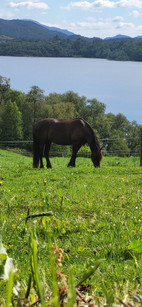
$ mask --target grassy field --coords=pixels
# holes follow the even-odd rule
[[[12,258],[17,269],[14,279],[14,284],[20,283],[18,295],[12,294],[13,305],[17,306],[17,299],[26,297],[29,304],[34,303],[40,298],[38,284],[34,275],[31,260],[36,258],[36,249],[38,249],[38,278],[44,290],[44,296],[47,307],[53,292],[57,294],[59,289],[66,298],[62,304],[52,302],[51,306],[77,306],[76,297],[73,304],[73,290],[69,292],[70,287],[83,284],[76,289],[80,296],[80,306],[122,306],[131,302],[131,306],[139,306],[142,302],[142,180],[142,169],[139,165],[139,158],[135,157],[124,158],[112,157],[104,157],[100,168],[95,168],[89,158],[77,158],[76,168],[67,168],[68,158],[51,158],[52,169],[32,169],[32,157],[27,157],[8,151],[0,150],[0,230],[2,237],[2,244],[6,249],[8,257]],[[8,281],[0,279],[0,305],[5,304],[8,293],[7,287]],[[26,219],[28,215],[38,214],[45,212],[51,212],[52,216],[33,217]],[[58,281],[57,287],[54,287],[53,282],[56,274]],[[3,262],[0,256],[0,273]],[[53,267],[58,274],[53,273]],[[53,249],[56,256],[52,256]],[[29,276],[33,277],[29,283]],[[90,299],[90,305],[86,302]],[[33,241],[36,246],[33,248]],[[27,288],[29,292],[26,296]]]

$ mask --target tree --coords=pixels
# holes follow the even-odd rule
[[[90,99],[92,100],[88,100],[87,103],[85,112],[86,116],[85,116],[86,118],[84,119],[88,119],[89,123],[93,126],[93,128],[97,129],[97,118],[104,114],[105,112],[106,107],[105,104],[100,102],[96,99]]]
[[[25,141],[31,141],[32,137],[33,123],[33,103],[29,101],[28,97],[26,94],[16,90],[10,90],[10,94],[11,100],[12,102],[16,101],[16,103],[22,115],[23,127],[23,137]]]
[[[105,104],[104,104],[100,102],[96,99],[90,99],[92,100],[87,100],[86,107],[85,106],[84,111],[83,118],[87,121],[88,121],[90,125],[94,128],[98,136],[102,138],[107,137],[107,133],[109,126],[106,118],[105,117],[105,108],[106,108]]]
[[[67,91],[66,93],[62,95],[63,97],[63,102],[68,102],[73,103],[75,108],[75,112],[74,117],[83,117],[85,113],[86,103],[86,97],[84,96],[80,97],[77,93],[75,93],[72,91]]]
[[[9,100],[5,102],[2,107],[2,112],[0,125],[1,135],[1,140],[6,141],[17,141],[22,139],[23,138],[22,121],[22,115],[15,101],[13,102],[10,100]]]
[[[130,149],[128,148],[127,141],[125,137],[125,133],[119,130],[115,130],[115,129],[112,131],[111,138],[109,141],[108,146],[108,151],[110,154],[114,154],[120,156],[125,156],[130,154]]]
[[[112,130],[116,129],[117,131],[117,129],[122,131],[127,136],[129,130],[130,124],[130,122],[128,120],[123,114],[120,113],[116,115],[113,119],[112,126]]]
[[[74,117],[75,109],[74,105],[73,103],[69,103],[59,102],[61,103],[57,103],[51,106],[49,106],[48,111],[49,118],[50,117],[62,119],[67,119],[72,118]]]
[[[134,121],[129,125],[129,129],[127,137],[127,142],[128,146],[130,149],[130,155],[136,155],[140,153],[140,132],[141,126],[136,123],[138,122]]]
[[[85,112],[86,101],[86,97],[80,97],[78,94],[71,91],[69,91],[64,94],[61,94],[53,93],[46,97],[47,108],[47,112],[48,116],[52,117],[61,118],[66,118],[83,117],[83,115]]]
[[[45,110],[45,98],[43,93],[45,92],[42,90],[37,86],[32,86],[31,89],[28,94],[30,104],[31,103],[32,103],[33,109],[33,123],[34,123],[40,119],[41,119]]]
[[[51,106],[52,105],[57,104],[63,102],[64,102],[64,96],[62,94],[54,93],[50,93],[46,98],[46,104]]]
[[[8,79],[4,77],[0,76],[0,105],[1,105],[3,100],[7,99],[9,95],[10,83],[10,79]]]

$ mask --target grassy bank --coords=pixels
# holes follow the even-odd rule
[[[20,283],[20,289],[17,297],[24,297],[31,272],[31,230],[35,229],[38,252],[38,265],[40,281],[47,297],[51,297],[52,281],[51,249],[50,245],[56,249],[57,260],[57,270],[68,276],[72,267],[75,285],[79,284],[86,270],[93,268],[100,261],[99,266],[90,277],[83,282],[84,294],[91,297],[92,306],[102,305],[106,303],[110,305],[115,303],[120,304],[118,298],[130,300],[137,294],[142,295],[142,262],[141,258],[142,248],[142,170],[139,165],[139,158],[132,158],[104,157],[100,169],[95,169],[90,159],[84,158],[78,158],[76,168],[67,168],[68,158],[51,158],[52,169],[32,169],[32,158],[22,156],[8,151],[0,150],[0,228],[2,236],[2,241],[7,251],[8,256],[14,259],[17,270],[14,279]],[[0,280],[0,304],[4,303],[6,299],[6,281]],[[32,217],[26,220],[26,216],[43,212],[52,212],[52,216]],[[32,282],[28,299],[32,298],[32,293],[36,293],[36,287]],[[60,262],[58,258],[59,254],[62,256]],[[61,262],[61,269],[58,263]]]

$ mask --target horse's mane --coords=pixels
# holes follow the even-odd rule
[[[82,118],[78,118],[81,120],[86,124],[90,131],[92,136],[91,145],[91,146],[95,146],[93,145],[96,144],[96,147],[100,149],[100,147],[98,139],[93,129],[87,121]]]

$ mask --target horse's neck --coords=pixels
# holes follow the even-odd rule
[[[86,121],[85,124],[86,122],[86,126],[88,131],[87,135],[88,133],[88,139],[87,141],[89,146],[92,152],[93,151],[95,150],[96,151],[100,150],[100,146],[96,135],[92,128],[91,127]]]
[[[100,146],[98,140],[95,136],[94,134],[94,138],[92,140],[90,146],[89,144],[91,151],[95,151],[93,150],[98,151],[100,150]]]

